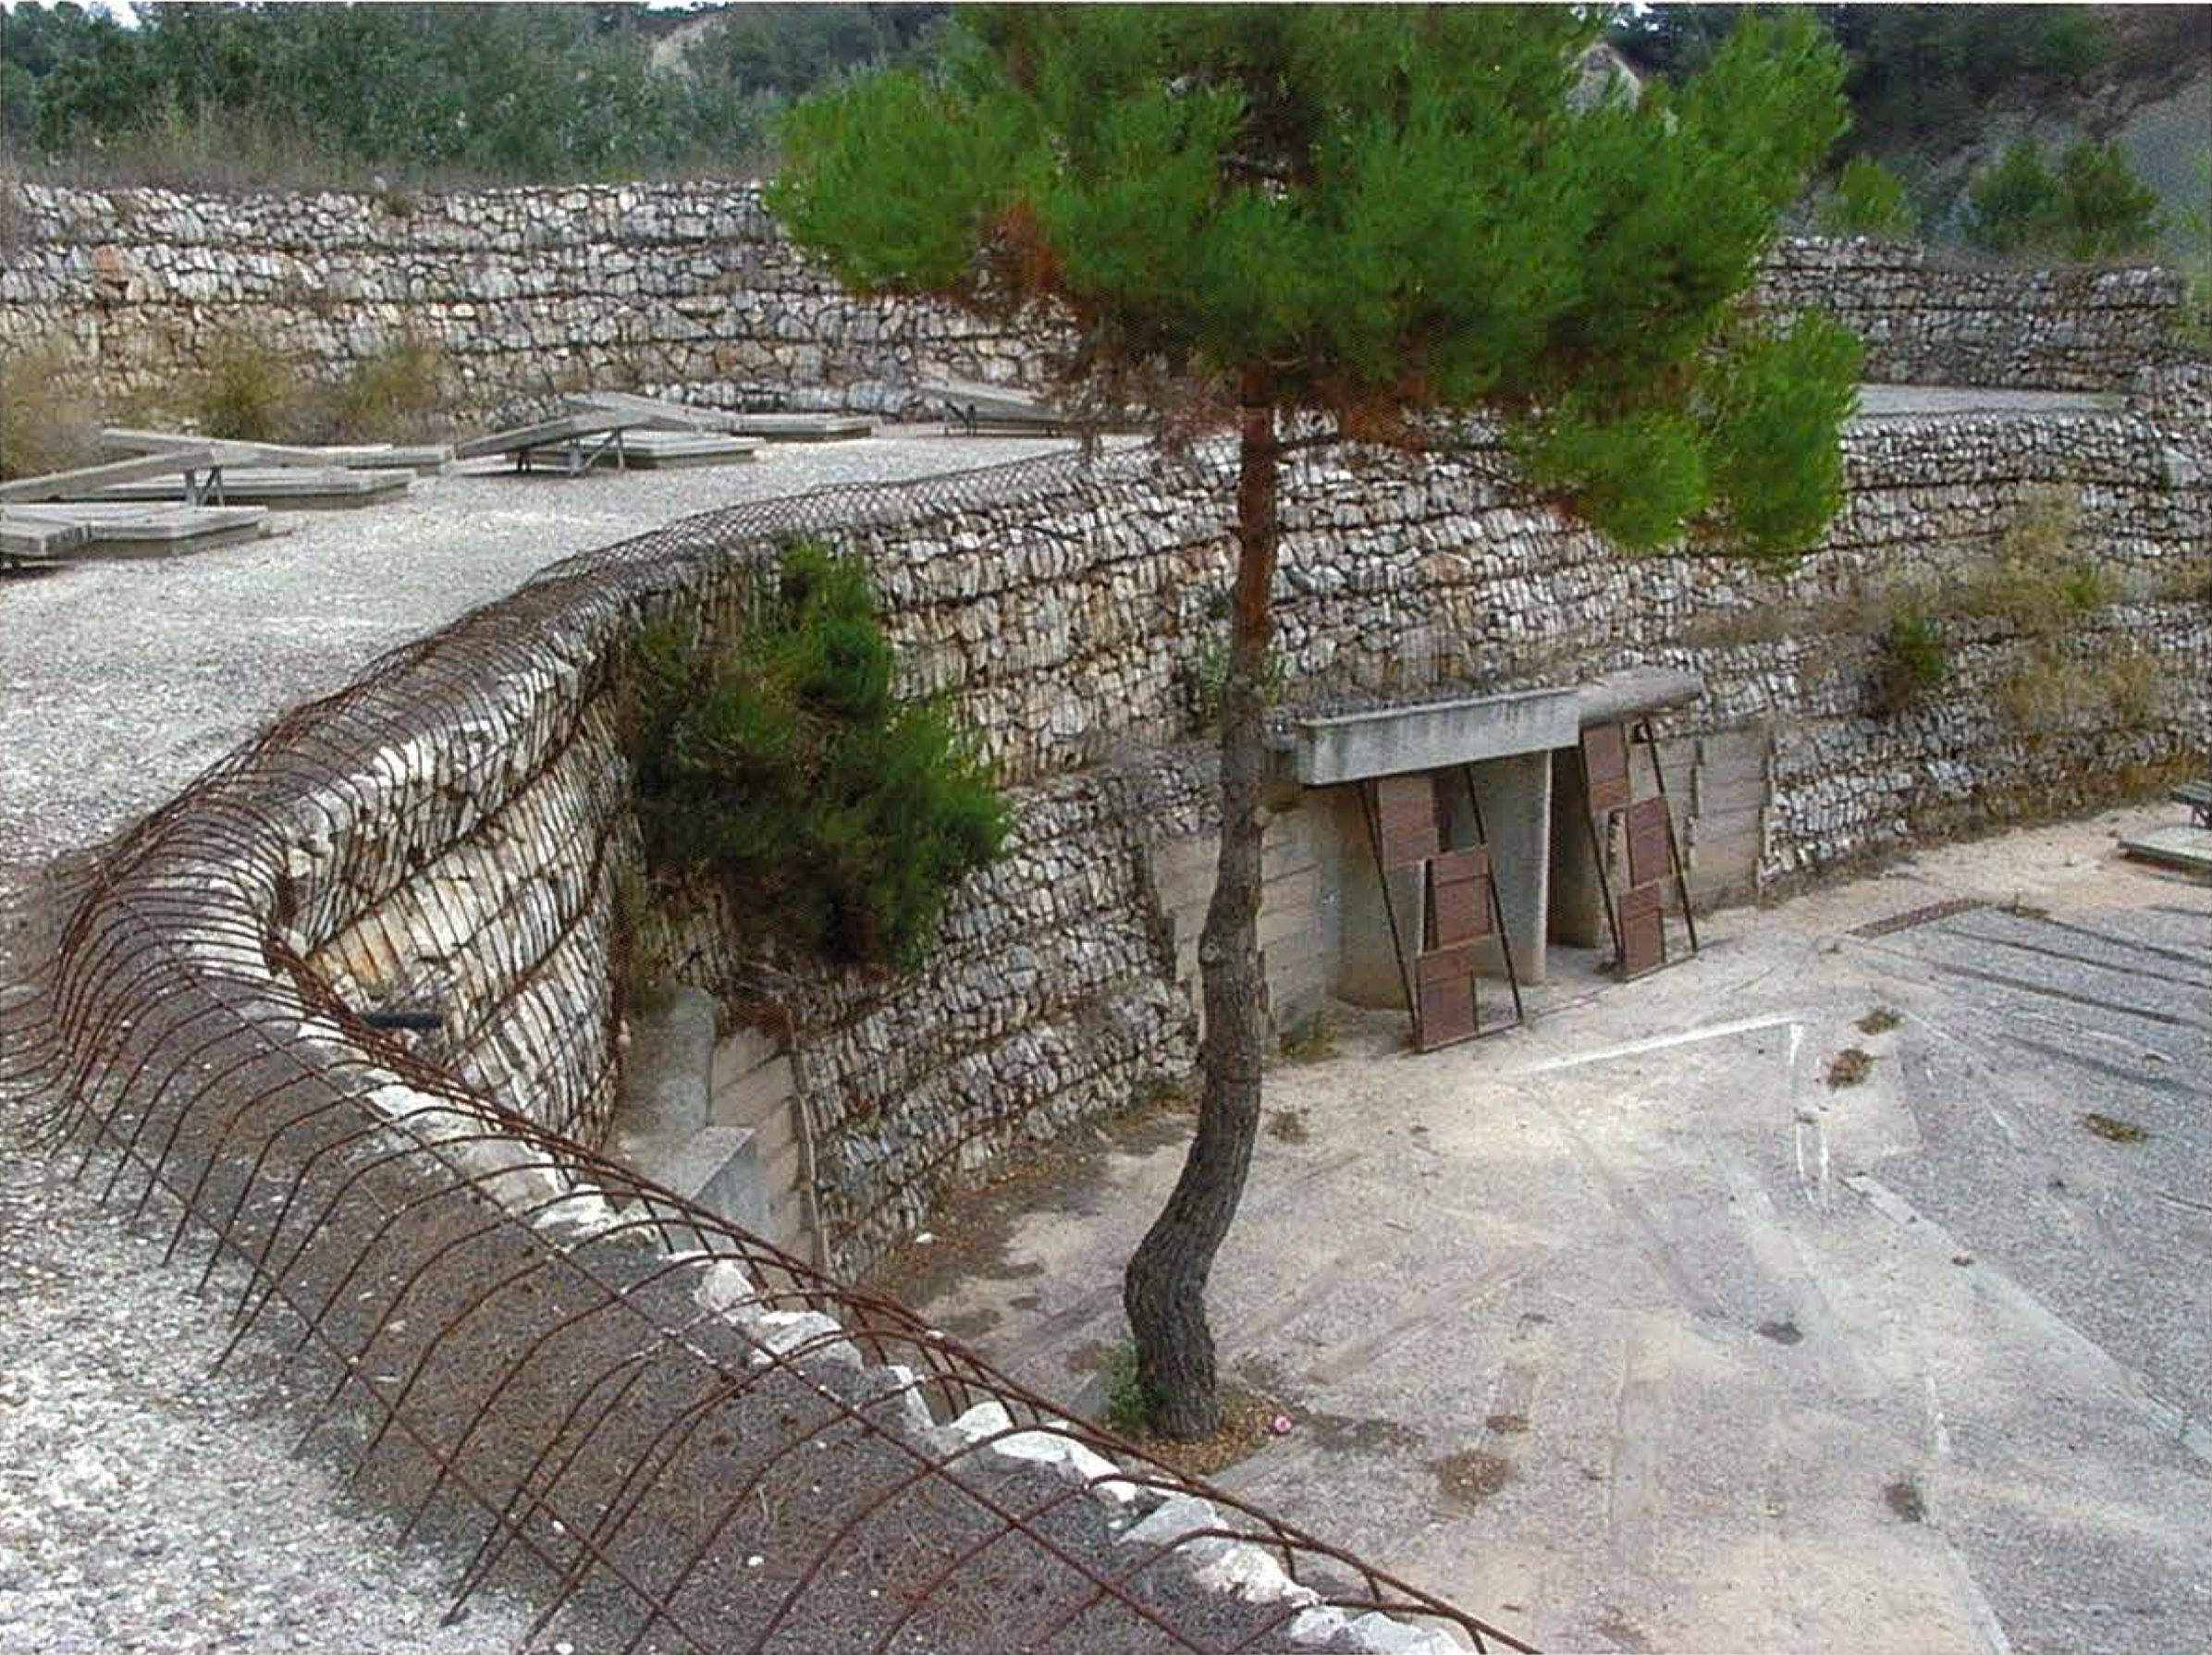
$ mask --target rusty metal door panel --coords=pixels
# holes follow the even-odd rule
[[[1664,795],[1640,801],[1627,808],[1626,822],[1629,885],[1639,887],[1667,878],[1671,874],[1669,806]]]
[[[1664,964],[1666,958],[1662,887],[1655,883],[1624,891],[1618,907],[1623,975],[1631,977]]]
[[[1417,1042],[1420,1050],[1432,1050],[1472,1037],[1477,1028],[1472,950],[1467,946],[1455,946],[1424,952],[1416,959],[1416,978],[1419,1005]]]
[[[1441,854],[1432,862],[1432,912],[1434,942],[1441,947],[1469,942],[1490,935],[1492,928],[1492,877],[1490,854],[1485,848],[1478,847]]]
[[[1628,745],[1624,728],[1616,723],[1592,727],[1581,734],[1581,750],[1590,812],[1594,815],[1628,807],[1632,794]]]
[[[1381,859],[1385,869],[1394,869],[1427,860],[1436,854],[1440,847],[1435,795],[1432,778],[1424,773],[1381,778],[1375,784]]]

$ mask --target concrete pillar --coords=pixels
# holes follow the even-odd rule
[[[1419,869],[1399,870],[1388,877],[1389,909],[1385,908],[1358,784],[1319,789],[1309,796],[1316,802],[1316,852],[1325,888],[1336,893],[1332,918],[1335,937],[1330,993],[1349,1004],[1378,1009],[1405,1010],[1406,993],[1390,926],[1393,909],[1408,950],[1418,949]]]
[[[616,1159],[744,1231],[765,1236],[768,1223],[768,1208],[756,1136],[750,1129],[708,1124],[715,1044],[715,999],[700,988],[672,985],[653,992],[648,1007],[633,1015],[612,1146]]]
[[[1551,754],[1554,778],[1552,809],[1549,938],[1564,946],[1585,949],[1604,949],[1611,945],[1597,857],[1585,812],[1579,748],[1561,748]]]

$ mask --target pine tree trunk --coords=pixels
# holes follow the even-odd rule
[[[1259,1122],[1261,1087],[1264,985],[1256,938],[1263,872],[1261,800],[1265,762],[1262,688],[1272,631],[1270,596],[1277,549],[1276,493],[1280,454],[1272,379],[1255,368],[1243,378],[1236,535],[1239,550],[1222,710],[1221,787],[1222,815],[1216,883],[1201,937],[1199,958],[1206,1028],[1201,1053],[1204,1085],[1196,1134],[1176,1188],[1125,1269],[1124,1302],[1136,1343],[1138,1376],[1153,1402],[1155,1425],[1165,1436],[1186,1440],[1210,1435],[1220,1424],[1214,1347],[1203,1305],[1210,1268],[1241,1199]]]

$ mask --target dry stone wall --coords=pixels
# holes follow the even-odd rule
[[[2181,284],[2166,271],[2138,267],[2028,270],[1948,262],[1919,245],[1807,237],[1784,239],[1770,253],[1754,294],[1756,303],[1777,313],[1824,310],[1854,329],[1866,348],[1865,377],[1874,383],[2123,392],[2147,360],[2166,353]]]
[[[447,398],[457,418],[497,420],[544,411],[560,392],[587,386],[672,390],[717,405],[897,413],[918,411],[917,384],[935,374],[1008,384],[1035,383],[1042,368],[1039,346],[925,302],[855,300],[795,251],[763,209],[756,185],[702,182],[496,190],[464,193],[327,192],[305,195],[211,195],[160,190],[85,190],[0,179],[0,349],[55,342],[108,393],[163,403],[231,338],[245,337],[297,359],[313,376],[331,380],[398,340],[428,340],[444,355]],[[2145,269],[2037,273],[1944,265],[1916,247],[1801,238],[1783,240],[1772,253],[1756,298],[1774,311],[1825,308],[1858,330],[1869,345],[1869,378],[1902,383],[2118,390],[2161,341],[2179,290],[2169,276]]]
[[[917,380],[934,372],[995,382],[1017,382],[1036,359],[1033,347],[928,303],[854,300],[798,255],[763,210],[756,186],[716,184],[634,184],[437,194],[196,195],[164,190],[85,190],[0,180],[0,348],[55,341],[112,393],[162,400],[228,339],[242,337],[296,359],[327,380],[399,340],[427,340],[444,355],[447,394],[457,412],[490,420],[538,412],[564,390],[690,386],[693,397],[727,407],[896,412],[913,403]]]

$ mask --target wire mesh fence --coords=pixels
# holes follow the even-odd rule
[[[854,1291],[473,1086],[350,1010],[309,966],[310,946],[407,873],[409,847],[463,833],[493,810],[517,760],[493,739],[563,675],[588,675],[615,628],[652,604],[765,566],[783,538],[977,509],[1147,471],[1202,480],[1216,461],[1145,452],[1019,464],[915,484],[844,487],[695,519],[552,567],[513,595],[378,659],[350,687],[285,715],[45,895],[49,929],[29,985],[0,1011],[0,1075],[29,1145],[66,1156],[125,1221],[166,1232],[165,1257],[229,1303],[236,1328],[224,1361],[252,1367],[306,1452],[342,1462],[354,1484],[457,1560],[451,1613],[486,1589],[522,1592],[540,1612],[525,1641],[559,1635],[613,1650],[1280,1650],[1384,1646],[1373,1612],[1456,1632],[1477,1650],[1526,1644],[1236,1498],[1193,1483],[1015,1383],[897,1304]],[[428,789],[392,755],[425,745],[443,755]]]

